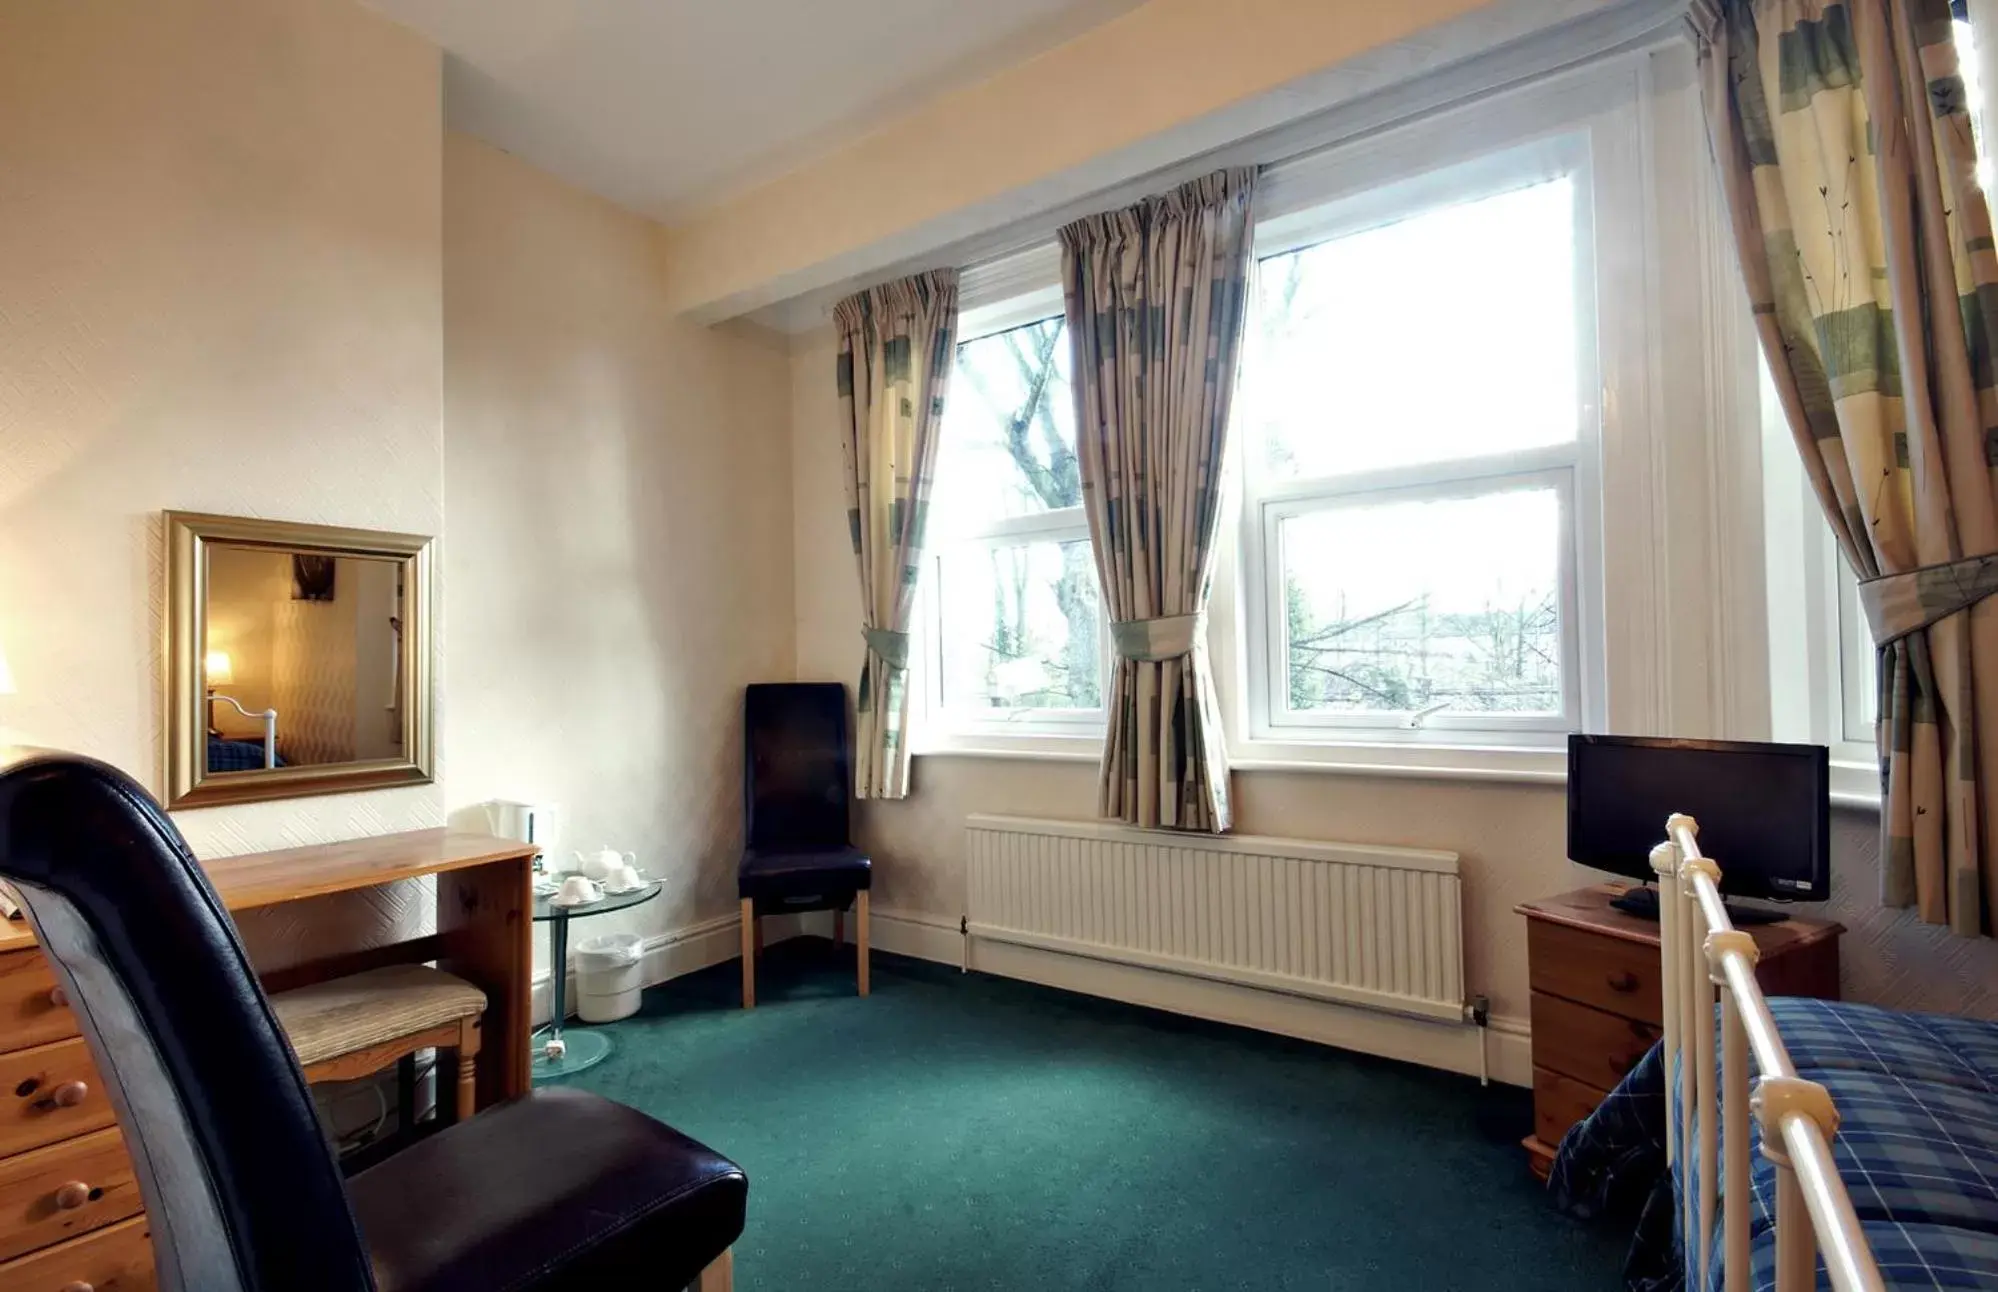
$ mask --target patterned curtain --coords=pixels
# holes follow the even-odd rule
[[[1993,496],[1998,427],[1992,339],[1998,319],[1998,264],[1986,201],[1975,179],[1972,128],[1953,44],[1949,0],[1729,0],[1699,15],[1705,107],[1764,353],[1810,479],[1845,557],[1856,571],[1879,653],[1884,901],[1970,936],[1989,929],[1998,876],[1998,814],[1988,792],[1998,780],[1998,603],[1985,599],[1998,585],[1998,499]]]
[[[859,798],[899,799],[907,796],[909,775],[907,673],[910,617],[916,593],[939,428],[955,352],[958,287],[955,270],[941,270],[875,287],[840,301],[833,311],[840,338],[836,381],[844,415],[842,436],[849,528],[858,565],[867,651],[856,703],[855,793]]]
[[[1082,219],[1061,230],[1083,502],[1117,655],[1099,787],[1099,813],[1141,826],[1222,832],[1232,824],[1224,736],[1205,644],[1205,616],[1213,570],[1230,411],[1240,359],[1250,262],[1253,170],[1219,172],[1132,207]]]

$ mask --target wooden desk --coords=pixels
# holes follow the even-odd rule
[[[230,911],[247,910],[430,876],[437,877],[437,930],[434,934],[299,965],[262,976],[266,991],[274,993],[394,963],[438,961],[442,967],[480,987],[489,996],[479,1066],[478,1105],[482,1107],[526,1093],[530,1087],[532,861],[535,845],[473,832],[433,829],[204,861],[211,882]]]
[[[146,1222],[108,1100],[75,1023],[25,922],[0,921],[0,1287],[34,1292],[84,1285],[141,1292],[153,1286]],[[480,834],[437,829],[215,860],[203,865],[228,910],[241,911],[434,875],[437,879],[437,932],[285,969],[263,977],[266,991],[279,991],[391,963],[437,961],[488,994],[476,1100],[480,1108],[526,1092],[530,1088],[532,845]],[[81,1094],[68,1102],[50,1102],[47,1094],[67,1085]],[[63,1202],[57,1194],[86,1184],[89,1192]]]
[[[1662,1035],[1662,974],[1658,924],[1615,909],[1608,903],[1627,886],[1604,883],[1517,906],[1527,920],[1535,1112],[1534,1133],[1523,1142],[1535,1175],[1546,1178],[1560,1139],[1573,1124],[1587,1116]],[[1765,994],[1839,998],[1838,939],[1843,926],[1827,921],[1795,917],[1773,924],[1745,926],[1761,953],[1756,976]]]

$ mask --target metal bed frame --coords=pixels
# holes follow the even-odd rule
[[[1749,934],[1733,928],[1719,895],[1720,868],[1698,850],[1696,820],[1676,814],[1667,821],[1667,840],[1652,850],[1650,861],[1659,881],[1665,1060],[1667,1073],[1691,1073],[1689,1098],[1667,1098],[1667,1154],[1675,1169],[1694,1159],[1700,1164],[1696,1195],[1681,1173],[1682,1219],[1689,1288],[1704,1288],[1711,1263],[1716,1206],[1723,1195],[1724,1292],[1746,1292],[1754,1286],[1749,1227],[1753,1214],[1748,1119],[1753,1114],[1760,1129],[1760,1151],[1775,1166],[1775,1292],[1801,1292],[1815,1286],[1818,1253],[1836,1292],[1881,1292],[1884,1284],[1830,1150],[1840,1119],[1824,1086],[1798,1077],[1756,979],[1758,949]],[[1718,1092],[1716,1086],[1714,1005],[1717,988],[1720,1002]],[[1724,1141],[1723,1188],[1713,1169],[1719,1138]]]

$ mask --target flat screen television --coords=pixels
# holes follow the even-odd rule
[[[1665,840],[1665,821],[1675,812],[1697,819],[1700,850],[1721,868],[1721,892],[1732,897],[1820,901],[1829,897],[1829,751],[1823,746],[1571,734],[1568,761],[1568,850],[1572,862],[1641,880],[1654,880],[1649,858],[1652,848]]]

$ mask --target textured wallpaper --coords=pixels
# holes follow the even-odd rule
[[[440,105],[438,53],[414,35],[344,0],[179,0],[169,5],[69,0],[0,7],[0,536],[0,632],[20,693],[0,701],[0,722],[20,738],[103,757],[158,789],[161,745],[162,509],[185,509],[435,534],[442,530]],[[433,786],[177,814],[197,853],[217,855],[442,823],[443,791]],[[340,919],[310,922],[332,940],[422,919],[421,895],[387,895]],[[246,921],[248,940],[266,961],[300,954],[308,921],[288,917],[279,928]]]
[[[747,682],[789,679],[793,665],[787,360],[781,341],[752,328],[701,328],[673,319],[664,305],[653,226],[543,174],[485,144],[451,132],[445,150],[446,475],[450,534],[444,557],[452,701],[443,726],[453,809],[500,797],[560,806],[559,862],[576,849],[628,849],[667,890],[648,906],[579,925],[578,936],[623,929],[655,934],[733,912],[740,841],[740,697]]]

